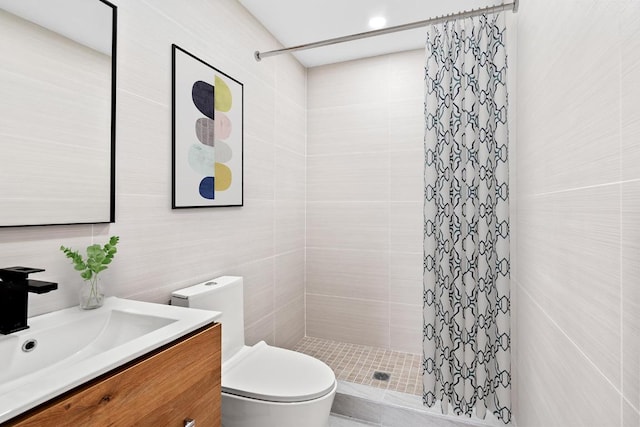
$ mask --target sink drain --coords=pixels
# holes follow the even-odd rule
[[[375,371],[373,375],[373,378],[377,380],[384,381],[388,381],[390,378],[390,374],[388,373],[377,371]]]
[[[22,346],[22,351],[25,352],[29,352],[33,351],[36,347],[37,345],[37,340],[33,339],[28,339],[30,340],[25,341]]]

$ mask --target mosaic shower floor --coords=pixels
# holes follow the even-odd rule
[[[361,345],[338,342],[319,338],[305,337],[295,346],[294,350],[313,356],[321,360],[331,367],[338,380],[416,395],[422,395],[421,366],[421,355],[405,353]],[[375,372],[381,372],[389,374],[389,379],[385,381],[374,378]]]

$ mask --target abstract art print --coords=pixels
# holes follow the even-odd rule
[[[243,206],[243,84],[230,76],[203,61],[176,45],[172,45],[172,61],[173,69],[172,92],[173,101],[172,124],[173,139],[172,152],[173,163],[172,178],[172,208]]]

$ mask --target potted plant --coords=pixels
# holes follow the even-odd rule
[[[107,269],[117,251],[116,245],[119,241],[119,236],[111,236],[108,242],[103,246],[96,244],[88,246],[86,252],[86,261],[79,252],[61,245],[60,249],[73,263],[75,270],[80,271],[80,275],[84,280],[79,293],[80,307],[84,309],[93,309],[102,306],[104,301],[104,294],[99,279],[99,273]]]

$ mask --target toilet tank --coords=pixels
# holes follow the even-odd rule
[[[171,296],[171,305],[222,312],[222,316],[218,320],[222,325],[222,359],[223,363],[237,353],[244,345],[243,278],[236,276],[223,276],[188,287],[174,291]]]

